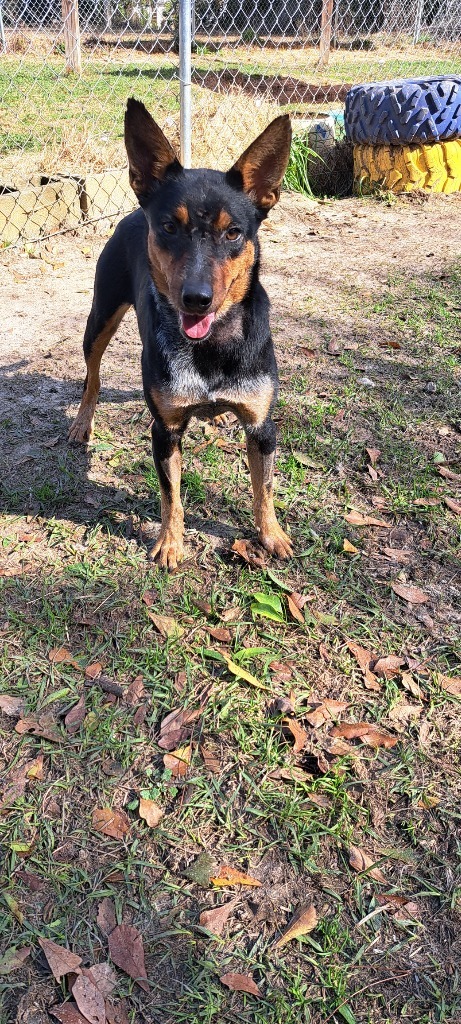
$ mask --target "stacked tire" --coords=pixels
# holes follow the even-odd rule
[[[435,76],[424,78],[399,80],[354,86],[347,94],[345,104],[345,123],[346,137],[354,145],[354,179],[356,192],[367,192],[380,188],[396,192],[420,189],[429,192],[461,192],[461,76]]]

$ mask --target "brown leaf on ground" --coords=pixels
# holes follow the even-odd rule
[[[204,744],[201,744],[199,748],[206,770],[214,774],[221,774],[221,765],[216,754],[208,747]]]
[[[280,778],[285,781],[294,782],[294,783],[299,782],[303,783],[312,779],[312,775],[308,773],[298,766],[293,765],[286,768],[279,768],[274,771],[276,772],[271,772],[269,776],[271,778]]]
[[[438,673],[437,678],[438,683],[444,690],[453,695],[461,696],[461,677],[449,677],[441,673]]]
[[[298,622],[303,625],[305,624],[305,620],[303,615],[299,608],[298,604],[295,599],[295,594],[286,594],[286,600],[289,612],[293,620]]]
[[[96,662],[90,664],[86,666],[85,671],[85,676],[87,679],[94,680],[100,676],[103,671],[103,666],[100,662]]]
[[[82,694],[79,700],[67,714],[65,717],[64,722],[68,733],[72,735],[76,733],[84,721],[86,712],[85,701],[85,694]]]
[[[408,897],[395,894],[384,893],[382,894],[378,893],[375,897],[377,903],[382,906],[384,910],[391,912],[396,919],[404,919],[409,917],[418,918],[419,914],[419,908],[417,903],[408,899]]]
[[[154,801],[146,798],[140,797],[139,804],[139,814],[142,819],[144,819],[149,827],[155,827],[158,825],[164,814],[163,809]]]
[[[342,549],[344,553],[351,554],[356,554],[360,553],[358,548],[354,545],[347,539],[343,539],[343,547]]]
[[[294,717],[285,717],[282,721],[282,726],[290,731],[295,741],[291,752],[297,754],[302,750],[307,742],[308,736],[306,732]]]
[[[133,716],[133,724],[137,726],[138,725],[142,725],[145,720],[147,714],[148,708],[146,704],[140,704],[136,710]]]
[[[114,1004],[109,1001],[106,1001],[106,1014],[107,1024],[130,1024],[129,1012],[127,1003],[124,999]]]
[[[386,883],[385,877],[379,867],[373,867],[375,860],[361,848],[353,846],[349,846],[349,862],[352,868],[358,872],[365,872],[375,880],[382,883]]]
[[[165,750],[172,751],[189,738],[192,731],[192,727],[202,713],[202,709],[186,709],[176,708],[167,715],[162,721],[160,728],[160,736],[158,742],[158,746]]]
[[[184,633],[184,629],[173,617],[148,611],[148,615],[158,632],[165,638],[179,638]]]
[[[383,547],[383,553],[386,558],[404,564],[408,564],[410,561],[410,552],[404,549],[400,549],[387,547]]]
[[[218,875],[210,878],[211,883],[216,887],[229,887],[239,885],[259,887],[262,883],[254,877],[250,876],[245,873],[226,864],[221,864],[218,870]]]
[[[145,695],[145,691],[143,677],[142,675],[138,675],[129,685],[125,691],[124,690],[123,698],[126,704],[133,707],[137,706]]]
[[[98,926],[103,935],[107,938],[112,931],[116,927],[117,923],[114,904],[110,898],[104,897],[101,901],[98,908],[97,921]]]
[[[94,808],[92,814],[92,824],[95,831],[116,839],[121,840],[127,835],[130,829],[130,820],[124,811],[113,809],[109,807],[103,808]]]
[[[449,469],[448,467],[442,465],[437,467],[440,475],[446,479],[451,480],[457,482],[461,482],[461,475]]]
[[[43,715],[36,719],[32,717],[21,719],[15,724],[15,731],[21,735],[29,733],[39,738],[43,738],[53,742],[63,742],[65,738],[61,733],[51,716]]]
[[[150,608],[155,604],[158,599],[158,595],[153,591],[145,591],[142,595],[142,600],[145,605]]]
[[[354,526],[372,526],[390,529],[391,524],[385,521],[372,516],[364,515],[358,512],[352,511],[344,516],[345,521]]]
[[[49,1013],[63,1024],[88,1024],[88,1020],[79,1011],[76,1004],[71,1001],[67,1001],[67,1002],[50,1007],[48,1011]]]
[[[260,568],[265,568],[266,562],[263,554],[248,541],[243,539],[237,539],[232,546],[232,550],[241,557],[244,561],[253,566]]]
[[[46,938],[38,938],[38,941],[45,955],[55,980],[59,982],[62,977],[72,972],[76,971],[82,962],[82,958],[66,948],[61,946]]]
[[[340,713],[349,706],[349,702],[326,698],[318,707],[304,716],[305,720],[314,728],[318,728],[326,722],[329,722],[339,717]]]
[[[117,978],[109,963],[99,963],[93,965],[88,969],[82,969],[82,974],[89,976],[105,999],[110,996],[117,984]]]
[[[221,619],[226,622],[231,622],[235,621],[241,617],[242,611],[241,606],[234,606],[229,608],[222,611],[220,615]]]
[[[348,756],[356,754],[357,750],[354,746],[343,739],[335,737],[328,741],[326,749],[335,757]]]
[[[400,597],[404,600],[412,604],[425,603],[429,601],[429,596],[419,588],[416,586],[402,584],[396,581],[391,583],[392,590]]]
[[[22,967],[25,960],[29,955],[31,951],[31,946],[16,948],[13,947],[5,951],[2,957],[0,957],[0,976],[7,976],[14,971]]]
[[[376,656],[368,650],[362,647],[357,642],[350,641],[345,644],[351,653],[352,653],[363,672],[367,669],[370,669],[370,664],[376,660]]]
[[[419,717],[423,710],[423,705],[408,704],[400,701],[389,710],[388,717],[390,721],[404,724]]]
[[[235,907],[241,901],[239,896],[223,904],[208,911],[203,911],[200,915],[199,922],[201,926],[217,936],[221,936],[230,915]]]
[[[427,700],[427,697],[413,677],[410,672],[402,672],[401,674],[400,681],[405,690],[421,700]]]
[[[365,449],[370,459],[372,466],[376,465],[380,457],[381,453],[380,449],[370,447],[369,449],[368,447]]]
[[[109,951],[110,957],[115,964],[132,978],[145,992],[149,992],[149,988],[145,966],[143,943],[142,937],[138,930],[132,926],[125,924],[115,926],[108,937]]]
[[[458,501],[448,496],[444,496],[444,501],[448,508],[454,513],[461,516],[461,502]]]
[[[207,616],[209,617],[213,615],[213,610],[212,606],[209,602],[196,599],[193,600],[194,605]]]
[[[32,892],[36,892],[43,888],[44,884],[44,879],[37,875],[24,869],[15,870],[14,877],[16,878],[20,878],[29,889]]]
[[[24,697],[15,697],[8,694],[0,694],[0,710],[6,715],[12,717],[20,717],[24,709]]]
[[[244,992],[262,998],[262,994],[251,976],[237,973],[228,973],[221,976],[220,979],[221,983],[233,991]]]
[[[387,678],[391,678],[399,673],[402,666],[406,663],[406,659],[395,655],[390,655],[388,656],[379,658],[373,665],[373,671],[377,676],[381,676]]]
[[[273,948],[278,949],[282,948],[285,944],[294,939],[302,937],[312,931],[316,926],[318,918],[314,905],[310,902],[300,907],[296,912],[286,928],[280,937],[275,943]]]
[[[282,681],[288,682],[292,678],[293,672],[292,668],[288,665],[284,663],[277,661],[273,661],[269,663],[269,669]]]
[[[369,723],[344,723],[333,728],[330,733],[331,736],[349,739],[359,738],[365,743],[375,748],[380,747],[391,748],[398,742],[398,738],[383,732]]]
[[[81,974],[72,986],[72,993],[79,1010],[90,1024],[105,1024],[106,1018],[104,998],[91,977]]]
[[[163,761],[165,769],[171,771],[173,777],[181,777],[187,774],[191,760],[192,752],[192,747],[188,745],[179,748],[163,756]]]
[[[330,799],[322,794],[316,793],[309,793],[307,796],[307,802],[315,805],[323,809],[329,809],[332,807],[332,803]]]
[[[48,658],[52,664],[63,664],[61,663],[70,664],[81,672],[81,667],[67,648],[63,647],[54,648],[49,651]]]
[[[229,643],[232,639],[230,631],[225,627],[212,627],[208,626],[207,629],[210,635],[219,642],[225,643]]]

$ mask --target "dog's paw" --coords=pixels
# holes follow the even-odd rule
[[[290,537],[285,533],[276,520],[269,526],[259,531],[259,540],[262,545],[271,555],[284,559],[290,559],[293,555],[293,546]]]
[[[68,440],[75,443],[83,444],[89,442],[92,438],[94,426],[94,418],[89,411],[83,410],[78,413],[68,432]]]
[[[157,560],[162,568],[173,569],[177,567],[178,563],[182,561],[184,555],[183,540],[182,534],[169,528],[162,529],[152,551],[150,557]]]

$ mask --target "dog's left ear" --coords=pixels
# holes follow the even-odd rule
[[[232,185],[242,188],[263,213],[267,213],[279,200],[281,183],[288,163],[292,134],[289,115],[282,115],[274,120],[250,145],[227,173],[229,181]]]
[[[160,128],[148,112],[144,104],[131,97],[127,102],[127,108],[125,114],[125,142],[128,158],[130,183],[140,202],[148,197],[154,183],[162,180],[168,170],[181,171],[181,165],[173,148]]]

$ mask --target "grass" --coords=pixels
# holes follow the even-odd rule
[[[176,573],[164,574],[149,559],[149,520],[159,515],[159,495],[148,452],[147,414],[139,416],[140,400],[100,404],[88,478],[88,454],[62,445],[43,451],[43,460],[30,460],[24,477],[6,468],[2,481],[0,659],[1,691],[23,697],[27,716],[48,715],[60,733],[58,743],[14,731],[15,719],[2,716],[0,749],[6,774],[42,753],[45,775],[7,802],[0,819],[3,912],[0,916],[0,948],[32,946],[23,968],[0,979],[0,1018],[7,1024],[19,1023],[35,1000],[61,1001],[69,986],[52,982],[37,939],[45,936],[76,951],[88,964],[107,961],[107,944],[95,921],[102,898],[112,899],[119,920],[129,922],[142,933],[151,988],[148,998],[119,970],[115,997],[127,999],[129,1024],[208,1024],[214,1020],[255,1024],[378,1024],[417,1020],[426,1024],[457,1024],[461,1006],[452,959],[461,898],[455,867],[459,851],[459,700],[445,691],[439,675],[460,676],[461,653],[456,576],[460,529],[442,496],[456,493],[457,482],[440,477],[433,455],[442,448],[447,466],[459,474],[459,380],[454,361],[459,347],[460,263],[435,273],[390,276],[383,297],[358,298],[345,284],[337,296],[336,317],[348,316],[357,344],[334,361],[323,351],[301,371],[284,362],[280,408],[277,501],[280,518],[293,531],[297,557],[287,565],[248,566],[230,551],[233,537],[252,534],[248,474],[240,431],[193,424],[185,446],[186,562]],[[236,894],[191,880],[190,870],[202,852],[259,877],[261,888],[242,890],[223,936],[214,940],[199,924],[199,914]],[[333,756],[328,750],[330,724],[314,730],[304,716],[326,697],[350,701],[339,721],[366,721],[399,737],[396,747],[375,749],[354,741],[352,751]],[[211,690],[192,732],[192,761],[184,779],[171,776],[158,743],[158,724],[173,707],[197,707],[205,686]],[[375,653],[405,656],[422,698],[405,689],[402,675],[382,680],[380,691],[369,690],[347,645],[353,640]],[[134,723],[135,706],[84,683],[84,667],[98,660],[124,690],[141,673],[144,684],[145,721]],[[319,923],[313,932],[277,951],[273,945],[297,907],[313,899]],[[123,842],[103,837],[91,827],[92,809],[106,805],[127,810],[131,830]],[[271,700],[291,695],[309,738],[299,757]],[[428,591],[430,624],[390,589],[394,579],[415,583]],[[153,593],[155,611],[173,617],[185,630],[179,639],[159,636],[142,601],[146,590]],[[226,972],[250,973],[264,994],[261,1000],[227,991],[218,979]],[[384,886],[349,865],[350,844],[369,851],[386,876]],[[256,592],[281,599],[283,622],[256,617],[251,610]],[[392,529],[352,527],[343,517],[352,507],[386,518]],[[159,825],[151,830],[137,814],[140,794],[156,800],[166,812]],[[308,596],[302,625],[288,615],[284,587]],[[271,692],[252,687],[229,673],[223,653],[255,675]],[[73,735],[63,719],[85,692],[86,719]],[[23,423],[10,418],[1,425],[10,450],[22,442]],[[379,909],[382,892],[409,901],[410,912]],[[372,482],[367,469],[371,434],[382,476]],[[382,550],[387,545],[409,551],[408,564],[387,561]],[[64,645],[75,663],[52,663],[49,651]],[[216,775],[203,762],[202,744],[212,750],[219,765]],[[291,782],[282,773],[295,764],[305,775]],[[218,641],[209,631],[226,628],[230,638]],[[344,554],[345,538],[358,548],[356,556]],[[363,387],[364,365],[376,388]],[[415,503],[428,495],[438,502],[426,507]],[[378,342],[399,343],[402,349],[382,348]]]

